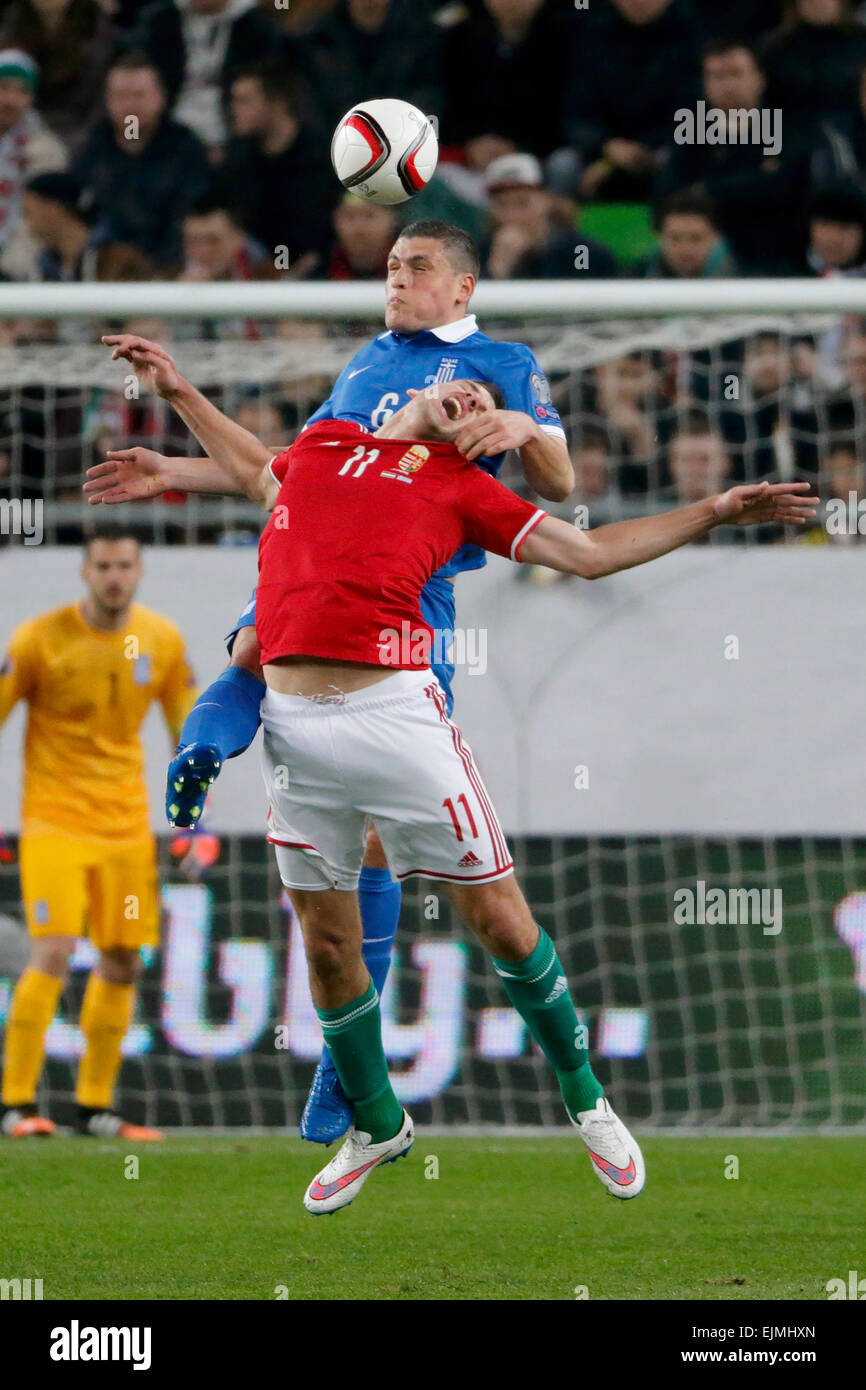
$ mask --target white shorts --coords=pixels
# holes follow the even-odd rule
[[[369,822],[375,823],[393,878],[402,879],[418,875],[458,882],[485,882],[508,875],[514,869],[506,841],[487,792],[459,730],[446,717],[444,692],[430,670],[398,672],[372,687],[324,701],[267,691],[261,707],[263,742],[262,767],[269,800],[268,839],[275,844],[279,869],[284,886],[308,890],[335,888],[350,891],[357,888]]]

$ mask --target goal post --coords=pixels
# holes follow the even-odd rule
[[[674,280],[547,280],[480,282],[470,307],[480,315],[525,318],[551,317],[558,320],[740,313],[866,313],[866,281],[841,275],[823,278]],[[170,319],[244,317],[268,319],[307,317],[335,320],[379,318],[383,312],[384,288],[376,282],[236,281],[192,285],[178,282],[8,283],[0,285],[0,319],[112,318],[146,316]]]

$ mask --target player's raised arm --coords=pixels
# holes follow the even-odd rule
[[[102,342],[113,348],[112,358],[127,360],[145,385],[169,402],[203,447],[212,462],[232,479],[241,493],[258,498],[261,473],[273,454],[256,437],[222,413],[179,373],[170,355],[156,343],[132,334],[103,336]]]
[[[110,505],[137,500],[151,500],[170,490],[178,490],[190,493],[218,495],[247,495],[224,469],[207,457],[174,458],[136,445],[132,448],[106,451],[106,460],[87,469],[83,491],[91,505]]]
[[[651,561],[702,536],[721,524],[750,525],[771,523],[800,525],[815,514],[818,498],[809,493],[809,483],[765,483],[739,486],[676,510],[650,517],[610,524],[585,532],[559,519],[546,516],[527,537],[520,549],[521,562],[540,564],[592,580]]]

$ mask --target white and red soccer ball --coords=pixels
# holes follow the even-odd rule
[[[331,160],[338,178],[345,188],[356,196],[377,204],[391,205],[405,201],[424,188],[434,173],[438,157],[438,140],[430,119],[416,107],[401,100],[386,98],[359,103],[348,112],[337,125],[331,144]]]

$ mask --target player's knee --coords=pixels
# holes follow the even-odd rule
[[[98,972],[101,977],[109,983],[123,985],[134,984],[140,976],[142,964],[138,949],[122,948],[112,948],[101,951]]]
[[[55,937],[36,939],[31,946],[30,967],[42,973],[58,979],[65,979],[68,973],[70,960],[74,951],[76,943],[74,938]]]
[[[239,667],[248,671],[259,679],[264,679],[261,664],[261,651],[255,628],[251,627],[242,627],[236,634],[232,648],[230,665],[235,667]]]
[[[530,954],[535,943],[527,940],[526,935],[521,929],[519,924],[512,920],[486,920],[473,927],[486,950],[494,957],[502,960],[521,959]],[[537,938],[537,929],[534,936]]]
[[[530,954],[538,940],[538,927],[512,875],[507,878],[459,892],[458,909],[487,951],[498,959],[521,959]]]
[[[365,844],[364,867],[373,868],[387,868],[388,865],[384,850],[375,827],[371,827],[367,833]]]
[[[357,943],[348,941],[342,933],[319,930],[305,935],[305,951],[309,968],[321,982],[325,983],[339,979],[347,968],[355,963],[358,953]]]

